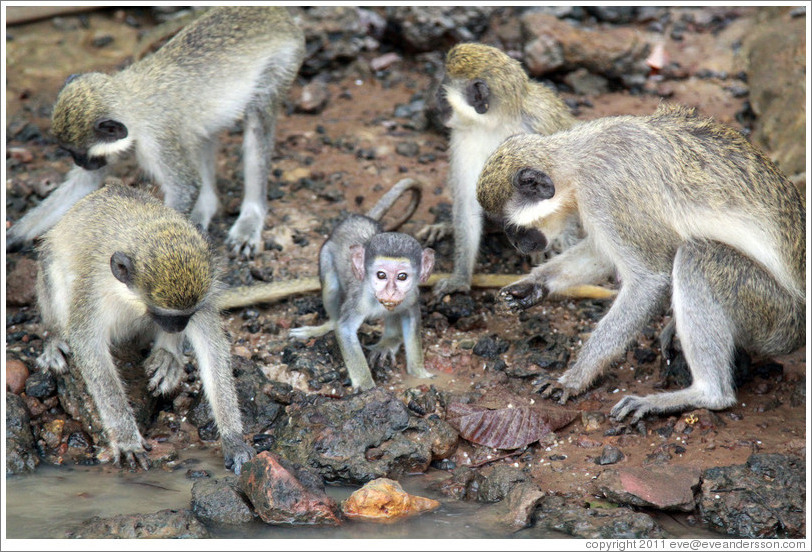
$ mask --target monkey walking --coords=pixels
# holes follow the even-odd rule
[[[469,290],[481,239],[483,225],[482,210],[476,200],[476,182],[487,158],[507,137],[519,133],[550,134],[572,127],[576,122],[561,99],[544,85],[531,81],[518,62],[494,47],[472,43],[455,45],[448,53],[445,62],[445,76],[438,94],[438,104],[443,107],[446,125],[450,127],[450,160],[448,180],[453,200],[454,269],[451,276],[438,282],[433,291],[437,295]],[[580,236],[580,227],[576,216],[566,220],[567,231],[561,233],[556,246],[561,249],[573,244]],[[446,225],[431,225],[418,232],[417,238],[432,244],[448,231]]]
[[[52,115],[52,133],[62,147],[69,151],[76,164],[65,182],[38,206],[7,230],[7,250],[16,250],[49,228],[80,198],[98,188],[106,176],[108,163],[115,162],[120,155],[132,149],[141,168],[160,184],[166,204],[190,217],[205,230],[218,209],[215,172],[218,133],[244,116],[243,150],[245,190],[239,217],[228,232],[227,244],[231,254],[250,257],[262,249],[261,233],[267,209],[267,182],[278,111],[304,57],[304,37],[285,7],[216,7],[207,11],[155,53],[116,74],[89,73],[70,77],[58,96]]]
[[[552,136],[522,135],[507,139],[488,160],[478,182],[477,197],[485,210],[506,217],[515,243],[526,252],[545,246],[544,236],[554,236],[555,219],[568,210],[578,209],[588,237],[535,270],[526,279],[503,288],[499,297],[511,308],[524,309],[565,287],[597,281],[616,270],[622,287],[612,307],[598,324],[572,367],[543,391],[546,397],[561,391],[560,402],[584,391],[622,352],[670,293],[676,328],[694,382],[687,389],[642,397],[626,396],[611,411],[619,421],[631,413],[634,423],[648,413],[665,413],[694,408],[725,409],[736,402],[731,363],[737,346],[760,355],[787,354],[805,343],[805,206],[802,196],[773,163],[734,130],[680,107],[662,107],[647,117],[612,117],[589,122]]]
[[[422,249],[417,240],[405,234],[384,230],[379,220],[399,196],[407,190],[413,191],[412,213],[420,196],[420,185],[414,179],[404,179],[397,183],[366,215],[351,215],[336,226],[319,252],[319,273],[323,303],[330,320],[319,326],[309,326],[292,329],[289,336],[296,339],[306,339],[334,331],[353,386],[366,391],[375,385],[357,334],[362,322],[371,319],[384,319],[384,329],[380,341],[373,346],[372,362],[386,360],[393,362],[402,342],[405,346],[408,374],[422,378],[433,377],[424,367],[419,299],[419,284],[428,281],[434,262],[434,252],[431,248]],[[392,230],[408,217],[404,217]]]
[[[186,337],[196,354],[201,380],[220,433],[226,466],[239,474],[242,464],[255,453],[242,439],[242,425],[231,368],[230,344],[223,328],[216,299],[217,283],[213,255],[204,237],[185,217],[143,192],[119,185],[109,184],[79,200],[44,237],[39,247],[40,268],[37,278],[37,297],[44,325],[51,331],[37,365],[61,374],[68,370],[64,354],[71,353],[98,410],[115,464],[119,466],[122,455],[133,469],[136,461],[148,470],[147,443],[140,434],[110,350],[111,345],[135,337],[153,337],[154,346],[143,366],[150,377],[149,388],[155,393],[167,394],[177,387],[184,373],[183,342]]]

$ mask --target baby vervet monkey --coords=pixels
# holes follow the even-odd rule
[[[149,388],[156,394],[168,394],[178,386],[184,374],[183,342],[186,337],[195,353],[202,383],[221,436],[225,465],[239,474],[242,464],[253,456],[254,450],[243,441],[240,413],[231,368],[230,344],[220,318],[216,294],[218,286],[213,255],[205,238],[186,217],[145,193],[122,185],[109,184],[79,200],[44,236],[38,250],[40,267],[37,278],[38,305],[49,334],[37,363],[41,368],[64,374],[68,368],[66,353],[73,354],[73,364],[84,380],[99,413],[109,445],[109,455],[118,466],[122,456],[133,469],[136,461],[146,470],[150,466],[146,452],[150,448],[139,431],[110,350],[112,345],[136,338],[152,338],[155,344],[143,367],[150,377]]]
[[[427,248],[423,250],[417,240],[403,233],[385,232],[378,219],[388,210],[388,206],[407,189],[419,188],[419,184],[411,179],[404,179],[393,187],[367,215],[352,215],[337,225],[321,248],[319,256],[319,273],[324,307],[329,317],[329,321],[321,325],[296,328],[290,331],[290,337],[297,339],[306,339],[334,331],[353,386],[364,391],[375,386],[357,333],[362,323],[368,320],[383,319],[384,329],[380,341],[372,346],[374,363],[382,359],[393,362],[401,343],[405,344],[408,374],[422,378],[434,377],[424,368],[419,299],[419,284],[428,281],[434,262],[434,250]]]
[[[438,295],[469,290],[481,239],[483,224],[482,211],[476,200],[476,182],[487,158],[507,137],[519,133],[551,134],[572,127],[576,122],[562,100],[546,86],[530,80],[519,62],[494,47],[473,43],[455,45],[448,53],[445,62],[445,75],[438,94],[438,102],[442,107],[446,125],[451,129],[448,181],[453,201],[454,266],[452,275],[436,284],[433,292]],[[567,221],[567,232],[562,232],[556,247],[563,250],[582,236],[576,216]],[[449,231],[445,225],[431,225],[417,233],[419,239],[432,243]]]
[[[52,133],[61,146],[71,154],[76,164],[60,187],[7,231],[7,250],[17,249],[51,227],[80,198],[99,187],[107,174],[107,166],[127,152],[133,152],[141,168],[160,185],[167,205],[187,215],[205,230],[218,209],[215,169],[219,133],[244,117],[243,151],[245,191],[239,217],[228,232],[227,244],[231,254],[250,257],[262,249],[261,233],[267,209],[267,183],[278,112],[304,57],[304,36],[284,7],[215,7],[204,13],[154,54],[113,75],[90,73],[70,77],[59,94],[52,115]]]
[[[681,107],[661,107],[652,116],[603,118],[551,136],[522,135],[509,138],[489,158],[478,181],[477,196],[484,210],[503,216],[514,227],[514,239],[526,252],[545,245],[536,233],[553,238],[557,216],[577,208],[588,237],[535,270],[523,280],[503,288],[499,296],[510,308],[525,309],[567,286],[595,282],[616,271],[622,287],[614,303],[584,345],[575,364],[543,392],[548,396],[560,391],[562,403],[583,391],[620,355],[670,293],[676,328],[694,382],[687,389],[642,397],[626,396],[611,411],[619,421],[631,413],[634,423],[648,413],[664,413],[696,408],[723,409],[736,403],[731,365],[736,347],[761,355],[787,354],[805,343],[805,204],[802,195],[772,163],[736,131]]]

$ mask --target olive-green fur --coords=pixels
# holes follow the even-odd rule
[[[93,131],[94,125],[98,120],[106,118],[116,118],[115,114],[110,112],[110,106],[115,104],[116,88],[110,76],[100,73],[88,73],[74,77],[61,91],[53,110],[51,126],[51,131],[54,137],[60,144],[82,150],[86,150],[98,141]]]
[[[109,184],[80,200],[46,236],[46,243],[62,235],[69,234],[75,250],[71,257],[81,260],[77,272],[81,276],[111,273],[110,259],[117,250],[127,255],[133,261],[132,289],[139,294],[147,305],[168,309],[187,310],[195,308],[210,296],[215,280],[215,267],[210,246],[198,230],[185,217],[144,192],[116,184]]]
[[[462,43],[453,47],[446,56],[445,68],[448,78],[453,81],[479,79],[485,81],[492,91],[491,99],[492,109],[500,109],[505,116],[521,118],[527,131],[543,134],[550,134],[571,127],[575,122],[567,107],[557,94],[542,84],[532,81],[527,75],[520,63],[495,47],[477,43]]]

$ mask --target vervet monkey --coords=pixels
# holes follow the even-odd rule
[[[289,335],[296,339],[305,339],[334,331],[353,386],[364,391],[375,386],[357,332],[363,322],[372,319],[384,319],[383,335],[378,343],[372,346],[372,362],[387,360],[393,363],[401,344],[405,344],[408,374],[425,379],[432,376],[424,367],[421,332],[421,316],[419,302],[419,284],[427,281],[434,265],[434,252],[431,248],[422,249],[417,240],[403,233],[385,232],[378,219],[387,211],[387,197],[399,197],[401,187],[418,185],[413,179],[405,179],[396,184],[367,215],[352,215],[337,225],[321,248],[319,256],[319,273],[323,302],[329,321],[319,326],[294,328]]]
[[[150,449],[139,431],[110,350],[111,345],[138,337],[154,338],[154,346],[143,366],[150,377],[149,387],[155,394],[167,394],[176,388],[184,374],[183,342],[186,337],[195,353],[202,383],[221,436],[225,465],[239,474],[242,464],[253,456],[254,450],[244,443],[240,414],[231,368],[230,346],[220,318],[216,295],[218,286],[213,255],[205,238],[189,220],[146,193],[120,185],[109,184],[79,200],[44,236],[38,250],[40,267],[37,278],[38,305],[49,334],[37,363],[41,368],[64,374],[68,367],[65,354],[71,351],[74,365],[82,376],[98,410],[109,445],[109,452],[117,466],[122,456],[134,469],[136,460],[145,470],[150,465],[145,451]]]
[[[508,306],[522,310],[565,287],[594,282],[616,271],[622,287],[611,309],[597,325],[571,368],[543,391],[546,396],[561,391],[560,403],[584,391],[625,349],[670,293],[677,334],[693,377],[692,386],[679,391],[623,398],[611,411],[618,421],[631,414],[633,423],[648,413],[665,413],[694,408],[723,409],[736,403],[731,366],[736,346],[755,354],[774,355],[790,352],[805,343],[805,201],[795,186],[760,152],[739,133],[685,108],[662,106],[652,116],[603,118],[551,136],[524,135],[508,138],[487,161],[478,182],[477,197],[485,210],[505,217],[526,252],[545,245],[534,232],[554,238],[558,219],[569,210],[577,209],[588,237],[538,268],[523,280],[504,288],[499,295]]]
[[[453,200],[454,269],[451,277],[439,281],[433,291],[438,295],[469,290],[479,248],[483,226],[482,211],[476,200],[477,179],[487,158],[507,137],[519,133],[551,134],[572,127],[576,122],[562,100],[546,86],[530,80],[519,62],[494,47],[473,43],[455,45],[448,53],[445,62],[445,76],[438,95],[438,103],[443,107],[447,125],[451,130],[448,180]],[[577,241],[581,234],[577,218],[568,220],[569,231],[560,235],[558,247],[562,249]],[[447,232],[446,225],[431,225],[417,233],[419,239],[432,243]]]
[[[227,244],[231,254],[250,257],[262,249],[261,233],[267,208],[267,182],[277,114],[304,56],[304,37],[285,7],[218,7],[208,10],[155,53],[116,74],[88,73],[70,77],[59,94],[52,115],[52,133],[61,146],[70,152],[76,164],[65,182],[38,206],[13,225],[7,232],[7,250],[17,249],[51,227],[80,198],[99,187],[107,174],[107,166],[126,152],[133,151],[141,168],[160,184],[166,205],[191,216],[192,220],[206,230],[218,207],[215,167],[219,133],[244,117],[243,151],[245,191],[239,217],[228,232]]]

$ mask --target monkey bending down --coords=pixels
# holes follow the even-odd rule
[[[221,436],[226,467],[240,473],[241,465],[255,453],[242,439],[242,426],[231,368],[230,345],[221,322],[216,297],[217,284],[213,257],[205,238],[185,217],[143,192],[110,183],[77,202],[52,229],[45,234],[39,248],[40,268],[37,279],[37,294],[43,322],[50,331],[37,365],[61,374],[67,370],[65,355],[70,351],[99,412],[114,462],[119,466],[122,455],[133,468],[136,461],[148,470],[147,445],[138,429],[110,351],[110,345],[136,337],[154,337],[154,346],[144,365],[152,392],[166,394],[176,388],[184,374],[183,342],[186,337],[195,351],[202,383]]]
[[[438,95],[438,102],[444,109],[447,126],[451,127],[450,146],[450,162],[448,180],[453,199],[454,267],[451,277],[439,281],[433,291],[438,295],[469,290],[482,234],[482,210],[476,200],[477,179],[487,158],[507,137],[519,133],[550,134],[572,127],[576,122],[561,99],[544,85],[531,81],[518,62],[496,48],[481,44],[465,43],[454,46],[446,55],[445,76]],[[577,216],[559,220],[562,227],[556,247],[563,250],[581,237]],[[433,243],[447,231],[444,225],[431,225],[417,233],[418,238]]]
[[[192,220],[206,230],[218,207],[215,183],[215,164],[219,133],[244,116],[244,137],[243,148],[245,192],[239,216],[228,233],[227,244],[232,254],[249,257],[262,248],[261,234],[266,212],[267,182],[277,116],[284,97],[294,79],[304,55],[304,36],[284,7],[219,7],[208,10],[152,55],[113,75],[89,73],[69,78],[58,97],[52,115],[52,133],[62,147],[69,151],[77,164],[60,187],[7,231],[7,249],[15,250],[52,226],[78,199],[99,187],[107,173],[106,165],[132,149],[141,168],[160,184],[166,205],[191,216]]]
[[[477,197],[486,211],[505,216],[515,240],[526,252],[544,244],[543,235],[554,235],[549,222],[567,210],[578,209],[588,237],[535,270],[523,280],[502,289],[501,298],[510,307],[524,309],[563,287],[596,281],[616,270],[622,286],[615,302],[584,345],[575,364],[543,392],[547,397],[560,390],[562,403],[585,390],[625,348],[670,293],[676,328],[694,381],[687,389],[641,397],[628,395],[613,408],[612,415],[619,420],[630,414],[635,422],[648,413],[664,413],[694,408],[724,409],[736,402],[731,365],[736,346],[758,354],[772,355],[790,352],[805,343],[805,204],[799,192],[771,162],[736,131],[678,107],[661,107],[651,117],[606,117],[551,136],[521,135],[507,139],[487,161],[478,182]]]
[[[375,386],[357,334],[363,321],[384,318],[384,330],[380,341],[372,347],[374,363],[383,358],[393,362],[401,343],[405,344],[408,374],[422,378],[433,377],[425,370],[420,332],[421,326],[418,284],[427,282],[434,263],[434,250],[422,249],[418,241],[405,234],[386,231],[378,220],[407,188],[419,197],[420,187],[412,178],[399,181],[366,215],[351,215],[336,226],[320,250],[319,259],[319,278],[321,283],[323,303],[330,320],[322,325],[296,328],[290,331],[290,336],[299,340],[323,335],[334,329],[353,386],[365,390]]]

